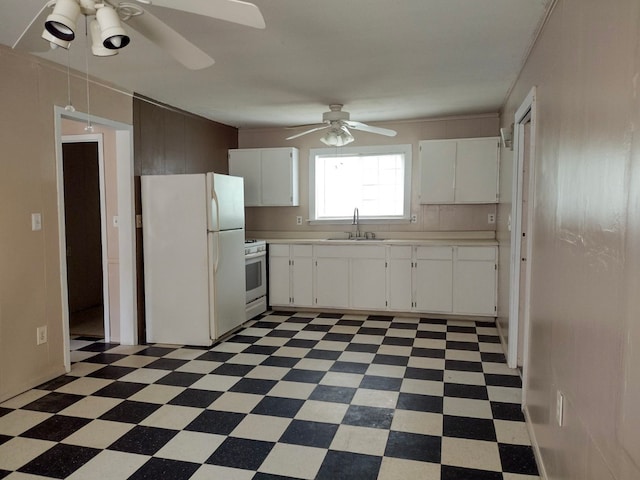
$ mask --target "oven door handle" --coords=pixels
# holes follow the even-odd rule
[[[245,255],[245,259],[250,259],[262,257],[266,256],[266,252],[262,251],[264,252],[259,252]]]

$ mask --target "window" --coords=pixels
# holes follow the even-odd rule
[[[397,145],[393,146],[363,147],[351,147],[312,149],[310,153],[310,220],[338,223],[353,219],[354,208],[358,208],[360,219],[386,221],[409,220],[410,207],[411,145]]]

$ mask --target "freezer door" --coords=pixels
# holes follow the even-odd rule
[[[211,315],[211,335],[215,340],[246,321],[245,269],[244,250],[244,229],[209,233],[210,269],[210,296],[212,308]]]
[[[211,344],[209,313],[208,264],[206,186],[206,175],[156,175],[141,177],[145,292],[146,333],[148,342],[207,346]]]
[[[212,173],[207,173],[207,187],[211,196],[209,216],[209,231],[220,231],[238,229],[244,229],[244,178]]]

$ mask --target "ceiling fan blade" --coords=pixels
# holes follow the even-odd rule
[[[311,127],[320,126],[324,124],[317,123],[313,123],[311,124],[303,124],[292,126],[287,126],[283,128],[288,129],[296,129],[308,127]]]
[[[46,52],[51,48],[49,43],[41,37],[46,19],[51,12],[51,7],[54,2],[49,0],[42,8],[26,28],[11,48],[29,52]]]
[[[251,3],[238,0],[182,0],[178,2],[174,0],[152,0],[152,4],[156,6],[179,10],[223,20],[260,29],[264,29],[266,25],[262,14],[257,6]]]
[[[199,70],[210,66],[215,63],[214,59],[159,19],[145,10],[143,14],[130,17],[126,23],[164,50],[171,56],[187,68],[193,70]]]
[[[286,138],[286,140],[291,140],[302,136],[313,132],[328,128],[331,126],[329,125],[323,125],[318,127],[317,127],[303,132]]]
[[[378,134],[392,137],[397,135],[397,132],[393,130],[380,127],[376,127],[365,124],[360,122],[352,121],[345,121],[346,124],[353,129]]]

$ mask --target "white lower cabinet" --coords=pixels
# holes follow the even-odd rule
[[[271,244],[269,250],[269,303],[273,306],[299,306],[362,310],[496,316],[497,257],[497,246],[349,245]]]

